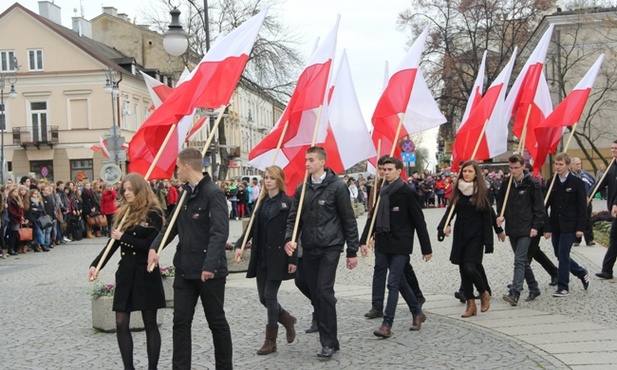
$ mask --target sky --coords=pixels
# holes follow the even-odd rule
[[[333,26],[337,15],[341,15],[337,45],[337,57],[346,49],[357,94],[366,124],[370,125],[371,117],[384,85],[386,60],[391,73],[398,65],[407,51],[408,35],[396,29],[397,14],[409,7],[411,2],[407,0],[392,0],[371,2],[354,0],[287,0],[286,2],[270,10],[282,15],[282,20],[304,41],[299,45],[301,52],[307,59],[312,50],[318,37],[322,40]],[[64,26],[71,27],[71,17],[75,15],[75,8],[80,15],[82,7],[85,19],[91,19],[101,14],[103,6],[113,6],[121,13],[126,13],[130,19],[142,19],[142,10],[155,1],[151,0],[55,0],[54,3],[62,8],[62,21]],[[423,141],[429,151],[429,159],[434,160],[436,128],[425,134]],[[20,4],[38,13],[38,0],[19,0]],[[0,12],[13,4],[12,0],[4,0],[0,6]]]

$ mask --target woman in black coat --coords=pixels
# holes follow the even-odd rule
[[[281,168],[276,166],[272,166],[267,168],[264,174],[264,190],[260,195],[261,200],[247,240],[252,239],[251,257],[247,274],[247,278],[256,277],[258,293],[260,301],[267,309],[268,324],[266,326],[265,341],[262,347],[257,351],[257,355],[265,355],[276,351],[276,340],[278,333],[278,321],[286,328],[286,338],[288,343],[294,342],[295,336],[294,324],[297,320],[279,305],[277,295],[282,280],[293,279],[297,265],[297,256],[288,257],[284,250],[286,225],[289,211],[291,207],[291,199],[285,193],[285,185],[284,174]],[[241,245],[245,235],[243,234],[235,245],[235,260],[242,259]]]
[[[458,177],[457,185],[453,189],[452,202],[448,207],[438,227],[439,234],[449,236],[452,228],[448,223],[444,234],[444,226],[451,207],[455,207],[454,213],[456,217],[450,261],[459,267],[464,293],[467,300],[467,308],[462,317],[468,317],[476,315],[477,311],[473,291],[474,284],[480,295],[482,313],[490,308],[490,296],[481,273],[482,267],[483,253],[493,253],[492,216],[492,210],[488,200],[486,183],[476,161],[467,161],[461,167],[461,172]]]
[[[164,216],[157,199],[148,184],[140,174],[129,174],[123,180],[121,192],[121,207],[117,212],[111,236],[114,240],[110,252],[103,262],[103,268],[116,250],[120,247],[121,257],[116,274],[116,286],[114,296],[113,309],[116,313],[117,336],[123,363],[125,369],[133,369],[133,342],[129,328],[130,312],[141,310],[145,328],[148,353],[148,369],[157,369],[161,344],[161,339],[157,321],[157,309],[165,307],[165,300],[160,272],[157,266],[151,273],[147,273],[147,259],[150,246],[158,234],[164,223]],[[103,255],[104,249],[92,263],[89,272],[89,280],[93,281],[99,276],[96,267]]]

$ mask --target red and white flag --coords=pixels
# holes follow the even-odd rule
[[[581,117],[595,80],[603,62],[604,54],[601,54],[584,77],[546,119],[535,128],[535,134],[538,143],[537,150],[537,155],[534,159],[534,172],[536,172],[544,165],[547,155],[555,152],[564,132],[565,128],[573,125],[579,121]]]
[[[105,158],[109,158],[109,153],[106,147],[107,145],[106,141],[101,137],[99,137],[99,144],[85,145],[83,146],[94,151],[101,151],[101,153]]]
[[[392,147],[396,146],[395,155],[401,155],[398,146],[398,140],[407,135],[420,132],[443,124],[447,120],[440,111],[424,79],[419,66],[421,56],[428,33],[428,27],[421,34],[414,43],[403,60],[390,78],[387,85],[378,102],[372,118],[373,128],[372,137],[375,148],[381,139],[381,152],[376,155],[390,154]],[[396,137],[397,127],[402,118],[402,126],[400,134]]]
[[[151,99],[153,104],[149,108],[149,110],[153,110],[159,107],[166,98],[173,92],[173,88],[166,85],[152,77],[142,71],[140,71],[143,77]]]
[[[458,132],[465,124],[473,108],[477,106],[482,98],[485,75],[485,68],[487,52],[485,51],[483,54],[482,60],[467,103],[465,111],[461,119],[461,123],[457,131]],[[461,155],[458,154],[456,148],[452,147],[452,153],[451,164],[452,162],[451,170],[455,172],[459,172],[459,164],[461,161]]]
[[[493,82],[484,95],[471,111],[467,119],[458,130],[453,147],[453,151],[460,161],[466,161],[470,159],[485,160],[503,153],[507,150],[508,121],[503,114],[507,87],[516,57],[516,47],[510,60]],[[458,160],[453,166],[453,170],[458,171]],[[486,128],[483,135],[482,130],[486,123]],[[478,149],[474,156],[476,145]]]
[[[295,89],[289,102],[278,123],[268,135],[252,149],[249,155],[249,160],[252,166],[263,170],[272,164],[276,151],[277,146],[287,123],[287,129],[282,141],[281,151],[277,155],[275,164],[284,169],[299,152],[304,156],[303,147],[312,143],[318,116],[321,108],[319,127],[316,143],[324,143],[327,129],[327,120],[326,91],[331,73],[332,63],[336,47],[336,41],[340,16],[338,16],[335,25],[329,34],[310,57],[305,68],[298,79]],[[302,161],[302,176],[305,174],[304,161]],[[287,189],[293,192],[294,189]]]
[[[551,38],[554,26],[551,24],[530,56],[514,83],[506,99],[506,103],[508,119],[511,117],[514,118],[513,130],[514,135],[524,142],[525,147],[533,158],[535,158],[537,145],[535,133],[535,129],[552,111],[552,103],[546,79],[543,73],[543,68],[546,55]],[[525,124],[527,124],[525,138],[522,137]]]
[[[146,173],[173,124],[178,125],[173,134],[149,179],[168,178],[172,176],[177,155],[193,123],[193,114],[197,108],[217,108],[228,104],[239,80],[267,11],[266,8],[234,30],[214,45],[183,83],[179,84],[155,111],[147,119],[133,137],[129,146],[130,172]]]

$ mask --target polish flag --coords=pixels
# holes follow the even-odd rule
[[[266,8],[234,30],[214,45],[183,83],[179,84],[155,111],[147,119],[133,137],[129,146],[130,171],[146,174],[154,158],[173,124],[178,124],[168,145],[164,148],[164,153],[156,164],[150,179],[171,178],[177,155],[193,123],[193,116],[196,108],[217,108],[228,104],[239,80],[267,11]]]
[[[324,143],[326,134],[328,117],[326,99],[326,91],[329,81],[334,53],[336,48],[336,41],[340,16],[337,16],[336,22],[329,34],[310,57],[305,68],[298,79],[295,89],[289,102],[278,123],[268,135],[252,149],[249,155],[249,161],[252,166],[263,170],[270,165],[275,164],[284,169],[300,152],[304,156],[303,147],[312,144],[316,125],[319,125],[315,143]],[[277,154],[275,163],[273,161],[278,143],[283,133],[286,123],[287,129],[282,141],[281,151]],[[305,171],[303,160],[302,165],[302,177]],[[316,120],[319,114],[320,122]]]
[[[506,99],[507,116],[514,118],[513,132],[520,140],[524,140],[525,147],[533,158],[535,158],[537,145],[535,133],[535,129],[552,111],[552,102],[544,74],[543,69],[545,58],[551,38],[554,26],[551,24],[530,56],[514,83]],[[522,139],[523,129],[527,121],[526,137]]]
[[[414,43],[401,63],[390,78],[387,85],[378,102],[372,118],[373,128],[372,138],[375,148],[381,139],[381,152],[377,156],[390,154],[392,147],[395,146],[395,155],[401,156],[398,142],[402,137],[436,127],[444,123],[446,119],[440,111],[427,85],[419,66],[421,56],[428,33],[428,28],[426,28]],[[403,119],[401,133],[395,138],[398,125],[401,118]]]
[[[508,121],[503,114],[507,87],[516,57],[516,47],[510,60],[493,82],[476,106],[472,108],[467,120],[462,124],[457,133],[453,147],[453,153],[456,153],[461,162],[471,159],[482,160],[490,159],[507,151]],[[486,123],[486,128],[483,135],[482,130]],[[479,149],[474,153],[477,144]]]
[[[482,60],[473,86],[459,127],[457,133],[461,129],[466,122],[473,108],[477,106],[481,99],[483,94],[483,90],[485,75],[485,68],[487,52],[485,51],[483,54]],[[462,162],[461,157],[457,152],[456,148],[453,145],[452,151],[451,166],[451,170],[455,172],[459,172],[459,163]]]
[[[166,85],[152,77],[142,71],[140,71],[143,77],[151,99],[153,104],[147,109],[153,110],[159,107],[162,103],[173,92],[173,88]]]
[[[346,52],[343,51],[340,64],[333,85],[329,88],[328,99],[328,123],[327,134],[323,146],[327,153],[327,167],[331,168],[335,173],[341,173],[359,162],[375,155],[375,151],[368,128],[364,120],[353,82]],[[293,195],[297,186],[303,181],[305,172],[305,154],[311,144],[284,149],[285,155],[289,162],[284,168],[287,191]],[[353,144],[349,141],[353,137]]]
[[[535,128],[535,135],[538,139],[537,156],[534,160],[534,173],[538,172],[544,164],[548,154],[555,152],[566,127],[572,126],[580,120],[584,109],[597,75],[603,62],[604,54],[601,54],[584,77],[546,119]]]
[[[106,158],[110,158],[109,153],[106,147],[107,145],[106,141],[101,137],[99,137],[99,144],[88,145],[84,146],[94,151],[101,151],[101,154]]]

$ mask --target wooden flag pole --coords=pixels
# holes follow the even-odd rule
[[[615,163],[616,159],[614,156],[611,161],[607,167],[603,175],[599,181],[596,184],[593,191],[590,196],[587,200],[587,205],[593,199],[593,195],[598,191],[599,186],[603,181],[607,174],[611,166]]]
[[[528,122],[530,115],[532,106],[533,105],[529,104],[521,136],[521,140],[519,143],[519,148],[518,150],[520,154],[524,151],[524,144],[527,128]],[[510,174],[507,187],[502,207],[499,217],[503,218],[507,204],[507,202],[511,188],[513,178]]]
[[[168,223],[166,231],[162,239],[157,251],[157,255],[161,256],[160,255],[164,246],[175,223],[185,200],[187,192],[183,191],[180,199],[177,203],[174,209],[170,222]],[[225,110],[224,107],[226,106],[221,106],[221,108],[214,125],[201,152],[202,157],[206,154],[218,126],[222,118],[223,114]],[[154,263],[148,266],[148,272],[152,272],[157,265]]]
[[[556,179],[557,177],[557,172],[554,172],[554,174],[550,185],[545,196],[544,203],[545,207],[548,201],[548,200]],[[563,150],[564,154],[568,149],[578,123],[578,121],[573,124],[573,125],[571,129],[570,135]]]
[[[474,150],[472,153],[471,160],[474,160],[478,150],[481,143],[482,138],[485,133],[487,126],[489,122],[489,119],[486,119],[478,139],[474,148]],[[450,208],[448,215],[443,229],[444,235],[450,222],[457,204],[451,204],[449,208]],[[457,181],[459,180],[457,176]]]
[[[170,139],[176,127],[176,124],[173,124],[170,128],[162,144],[157,153],[146,174],[145,179],[147,180],[151,174],[161,156],[163,151]],[[95,269],[94,276],[97,276],[101,268],[103,263],[109,254],[112,246],[114,242],[114,238],[110,238],[105,249],[101,259],[99,261]],[[130,207],[125,213],[119,225],[118,224],[118,229],[122,229],[122,227],[127,218],[130,213]],[[110,228],[113,225],[109,225]],[[95,279],[91,279],[92,282]]]
[[[291,243],[293,244],[296,242],[299,224],[301,214],[306,190],[306,185],[308,178],[309,173],[305,170],[305,175],[303,181],[300,197],[293,229]],[[320,105],[318,112],[311,145],[314,146],[316,142],[322,111],[322,105]]]
[[[394,154],[396,149],[396,145],[399,138],[400,132],[402,128],[403,120],[406,114],[402,114],[397,127],[395,136],[393,142],[390,154],[391,158]],[[376,219],[375,215],[377,211],[380,204],[381,197],[378,197],[373,209],[373,216],[370,223],[368,235],[369,239],[370,239],[373,231]],[[385,177],[382,181],[382,186],[385,181]]]
[[[255,216],[263,198],[262,194],[266,192],[265,187],[262,187],[260,195],[257,200],[254,207],[247,227],[245,231],[243,240],[241,246],[241,254],[235,260],[236,263],[238,263],[242,260],[242,256],[244,252],[245,246],[248,242],[249,232],[251,229],[254,222]],[[289,123],[290,122],[286,121],[281,135],[278,142],[274,155],[271,166],[275,164],[277,157],[281,147],[288,128]]]
[[[381,147],[381,139],[378,139],[377,151],[376,162],[376,170],[375,177],[374,190],[371,196],[372,200],[369,200],[371,206],[371,210],[374,215],[374,208],[377,198],[377,185],[378,181],[381,181],[380,188],[383,184],[383,180],[379,176],[378,162],[380,157]],[[368,246],[368,266],[371,266],[372,251],[374,244],[370,243],[375,239],[370,235],[368,235],[368,242],[367,240]]]

